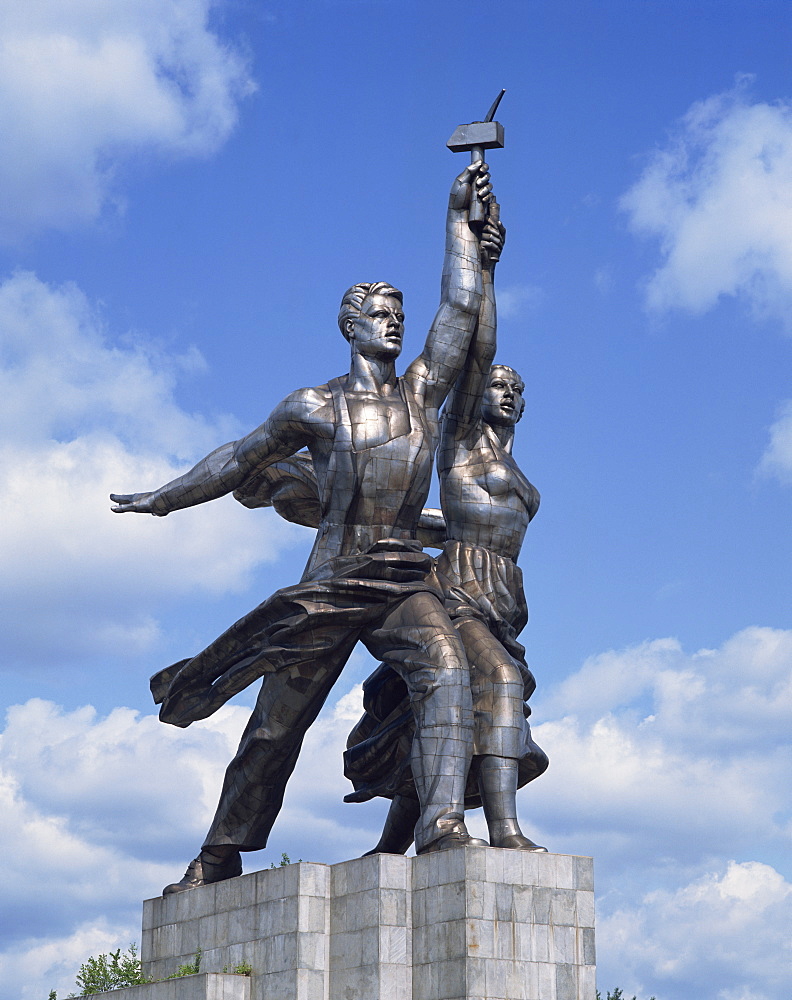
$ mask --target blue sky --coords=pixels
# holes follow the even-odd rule
[[[597,876],[599,984],[665,1000],[782,1000],[792,984],[785,936],[791,902],[788,726],[792,657],[790,507],[792,499],[792,12],[786,2],[508,2],[479,9],[458,3],[379,0],[124,0],[0,0],[0,463],[4,724],[0,745],[0,828],[13,864],[0,898],[0,998],[36,1000],[54,987],[67,993],[83,958],[139,937],[140,901],[179,875],[201,841],[253,692],[185,732],[160,725],[147,695],[149,674],[195,651],[274,590],[299,578],[311,533],[228,499],[161,519],[110,515],[106,493],[150,489],[260,422],[286,392],[343,373],[349,356],[334,322],[341,294],[355,280],[389,280],[405,291],[407,362],[418,352],[438,302],[445,193],[462,160],[444,147],[456,124],[482,117],[500,88],[507,145],[489,159],[509,238],[498,273],[500,359],[522,372],[528,401],[514,453],[544,498],[521,557],[532,618],[523,636],[538,684],[533,720],[552,767],[519,797],[524,828],[552,850],[595,855]],[[249,871],[289,855],[331,863],[364,852],[376,839],[383,805],[344,806],[340,755],[371,660],[356,652],[310,737],[267,852],[249,857]]]

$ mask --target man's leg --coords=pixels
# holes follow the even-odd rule
[[[379,843],[371,850],[366,852],[365,856],[381,853],[399,854],[404,855],[413,842],[415,826],[419,820],[421,812],[421,808],[417,799],[401,794],[396,794],[391,801],[389,809]]]
[[[240,852],[265,848],[269,833],[281,808],[286,785],[295,767],[306,731],[315,720],[357,641],[357,630],[336,626],[313,630],[305,650],[305,659],[277,672],[265,675],[260,693],[236,755],[227,768],[218,807],[200,854],[190,865],[182,881],[165,887],[164,895],[241,874]]]
[[[470,838],[464,824],[464,792],[472,751],[473,720],[467,663],[462,645],[440,601],[430,593],[422,592],[408,597],[386,615],[378,628],[366,630],[360,637],[375,657],[386,660],[403,677],[408,688],[416,725],[411,757],[412,770],[422,811],[415,828],[415,844],[418,852],[465,844],[485,845]]]

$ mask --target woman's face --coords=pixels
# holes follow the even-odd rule
[[[523,397],[524,385],[518,374],[510,368],[497,366],[492,369],[488,386],[485,391],[482,404],[482,414],[486,422],[495,426],[514,426],[522,415],[525,403]]]

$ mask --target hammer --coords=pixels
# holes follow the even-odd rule
[[[504,129],[500,123],[493,121],[494,115],[505,92],[504,88],[493,103],[484,121],[480,121],[458,126],[446,145],[452,151],[471,151],[471,163],[484,159],[484,149],[504,148]],[[485,208],[478,196],[475,186],[472,186],[468,223],[474,228],[482,228],[486,215]]]

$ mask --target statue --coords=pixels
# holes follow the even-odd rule
[[[483,805],[491,846],[545,852],[521,832],[516,815],[516,789],[544,772],[549,760],[531,737],[527,703],[536,686],[517,638],[528,618],[520,571],[516,564],[528,524],[538,510],[539,494],[517,466],[511,454],[515,426],[524,412],[523,382],[513,368],[491,364],[495,355],[496,312],[493,279],[499,251],[483,252],[483,292],[479,318],[466,363],[445,405],[438,456],[442,512],[425,511],[418,537],[443,547],[432,575],[465,648],[469,663],[474,718],[473,757],[466,793],[466,806]],[[413,729],[407,689],[391,665],[383,662],[364,684],[366,712],[349,737],[344,770],[357,789],[344,800],[361,802],[380,794],[392,799],[381,840],[371,852],[404,853],[411,844],[418,810],[408,754]],[[488,205],[490,222],[500,230],[502,244],[505,234],[498,218],[498,206],[492,199]]]
[[[137,512],[160,516],[234,492],[247,503],[273,467],[285,462],[304,472],[307,458],[296,454],[307,447],[318,491],[320,514],[316,541],[300,583],[277,592],[197,655],[162,670],[151,681],[161,720],[181,727],[206,717],[256,679],[263,678],[260,694],[236,756],[227,770],[218,808],[201,850],[180,881],[165,888],[168,894],[241,874],[241,852],[264,848],[305,736],[358,640],[398,672],[411,696],[415,733],[409,757],[419,806],[414,840],[420,853],[485,842],[470,837],[464,825],[464,792],[472,753],[473,713],[465,649],[433,583],[426,579],[432,565],[415,534],[428,491],[439,430],[439,410],[463,368],[482,299],[481,252],[499,252],[500,230],[489,223],[476,234],[468,224],[468,209],[491,199],[488,167],[478,158],[455,179],[449,199],[441,303],[421,354],[399,378],[394,374],[404,329],[401,292],[384,283],[354,285],[343,297],[338,323],[351,348],[350,373],[318,387],[297,390],[284,399],[261,426],[242,439],[218,448],[183,476],[153,492],[112,496],[116,513]]]

